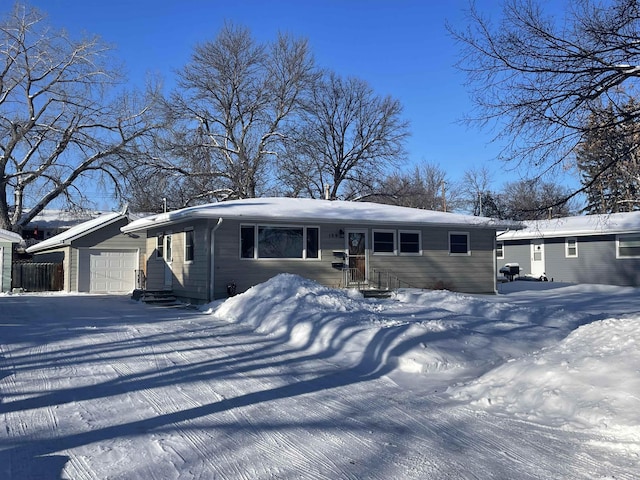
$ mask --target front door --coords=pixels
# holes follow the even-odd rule
[[[541,239],[531,240],[531,274],[535,277],[540,277],[544,275],[546,270],[545,265],[544,244],[544,240]]]
[[[346,247],[348,263],[348,274],[347,283],[359,283],[367,280],[367,232],[364,230],[348,230],[346,233]]]

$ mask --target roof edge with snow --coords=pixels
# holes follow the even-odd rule
[[[401,225],[430,224],[455,227],[503,229],[519,228],[520,222],[504,222],[489,218],[381,204],[368,202],[335,201],[300,198],[273,198],[247,199],[221,202],[186,208],[150,216],[132,222],[121,229],[125,233],[160,227],[194,219],[241,219],[247,221],[274,221],[336,222],[358,224],[392,224]]]
[[[70,245],[72,241],[82,237],[114,223],[128,215],[124,210],[119,212],[112,212],[79,224],[59,234],[49,238],[31,246],[26,249],[26,253],[35,253],[62,246]]]

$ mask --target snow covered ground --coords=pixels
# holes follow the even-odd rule
[[[0,295],[0,413],[5,428],[0,429],[0,479],[180,479],[640,479],[640,293],[639,289],[590,285],[575,286],[546,282],[515,282],[500,285],[500,296],[471,296],[442,291],[403,290],[390,299],[370,300],[353,291],[330,289],[296,276],[281,275],[238,296],[200,308],[151,307],[120,296],[62,295]]]

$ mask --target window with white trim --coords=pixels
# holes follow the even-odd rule
[[[395,255],[397,251],[396,250],[396,234],[395,230],[373,230],[373,255]]]
[[[319,236],[319,228],[315,227],[268,225],[241,225],[240,232],[240,258],[245,259],[320,259]]]
[[[617,258],[640,258],[640,234],[629,234],[625,235],[616,235],[616,254]]]
[[[166,235],[165,236],[165,242],[164,257],[165,261],[169,263],[172,262],[172,235],[168,234]]]
[[[159,259],[163,259],[164,257],[164,235],[162,234],[158,234],[156,238],[156,258]]]
[[[194,233],[193,228],[189,230],[185,230],[184,235],[185,239],[184,240],[184,258],[185,262],[192,262],[194,259],[194,246],[195,248],[194,241],[195,243],[194,237]]]
[[[420,255],[422,251],[421,248],[421,231],[401,230],[398,232],[399,240],[399,251],[400,255]]]
[[[578,245],[576,237],[567,237],[565,240],[565,256],[568,258],[578,258]]]
[[[469,232],[449,232],[449,254],[459,256],[467,256],[471,255],[469,237]]]
[[[504,242],[500,241],[497,241],[496,244],[496,258],[499,259],[504,259]]]

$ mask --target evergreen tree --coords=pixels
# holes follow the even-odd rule
[[[629,120],[639,108],[634,99],[621,106],[610,104],[592,113],[587,122],[588,132],[576,150],[576,159],[584,191],[587,198],[587,204],[584,210],[587,214],[615,213],[640,209],[640,151],[638,150],[640,137],[640,122],[635,119]]]

